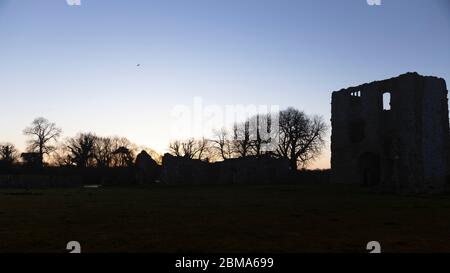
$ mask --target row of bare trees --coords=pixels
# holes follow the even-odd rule
[[[303,112],[293,108],[289,108],[279,112],[275,119],[270,115],[257,115],[241,123],[236,123],[229,129],[224,128],[213,132],[213,136],[210,140],[205,138],[199,139],[176,140],[170,143],[169,147],[169,151],[172,155],[202,160],[211,161],[225,160],[231,158],[245,157],[254,155],[258,156],[269,153],[275,156],[289,159],[291,169],[295,169],[306,166],[319,156],[325,144],[325,138],[328,128],[322,117],[318,116],[309,116]],[[274,124],[277,130],[273,130]],[[272,123],[278,121],[277,125]]]
[[[31,154],[36,157],[41,161],[46,158],[49,164],[60,166],[94,167],[126,167],[132,165],[138,148],[145,150],[156,157],[154,151],[137,146],[127,139],[122,137],[102,137],[98,136],[93,133],[80,133],[74,137],[67,138],[61,142],[57,142],[61,136],[62,130],[53,123],[41,117],[34,119],[30,126],[26,127],[23,132],[28,138],[27,155]],[[0,144],[0,162],[4,165],[11,165],[18,161],[19,157],[18,151],[13,144],[9,143]],[[24,157],[22,153],[24,160],[30,157]]]
[[[172,141],[169,145],[169,153],[179,157],[185,157],[190,159],[194,159],[209,160],[208,156],[210,155],[210,151],[209,140],[205,139],[206,138],[198,139],[191,138],[184,141],[178,140]]]
[[[116,137],[100,137],[92,133],[81,133],[76,136],[71,138],[67,138],[64,142],[59,145],[52,158],[53,164],[61,166],[94,167],[128,167],[133,164],[137,149],[137,147],[126,138]]]
[[[169,144],[169,151],[172,155],[196,159],[211,161],[225,160],[230,158],[243,157],[254,155],[259,156],[268,151],[267,147],[273,137],[270,131],[271,119],[271,115],[257,115],[241,123],[235,123],[230,129],[224,128],[213,131],[213,137],[209,139],[205,138],[198,139],[176,140]]]

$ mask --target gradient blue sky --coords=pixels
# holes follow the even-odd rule
[[[193,97],[202,97],[204,104],[276,104],[283,108],[293,106],[312,114],[320,114],[329,122],[331,92],[348,86],[391,77],[410,71],[437,76],[450,80],[450,4],[448,0],[382,0],[382,6],[368,6],[365,0],[295,0],[166,0],[162,1],[82,0],[82,6],[68,6],[65,0],[0,0],[0,104],[2,109],[0,117],[0,142],[13,142],[23,150],[25,141],[22,131],[36,116],[44,116],[63,128],[65,136],[72,136],[78,132],[93,131],[100,135],[122,135],[139,144],[149,146],[162,153],[170,139],[171,110],[178,104],[193,105]],[[329,167],[329,148],[313,167]]]

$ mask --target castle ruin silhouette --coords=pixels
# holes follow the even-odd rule
[[[332,97],[332,118],[331,155],[332,181],[338,183],[360,184],[388,191],[401,192],[439,192],[444,191],[449,171],[449,127],[447,90],[445,80],[440,78],[420,75],[416,73],[407,73],[394,78],[365,84],[333,92]]]

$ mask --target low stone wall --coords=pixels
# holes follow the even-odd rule
[[[163,158],[162,182],[169,184],[204,184],[215,181],[214,175],[211,171],[211,164],[204,162],[200,160],[195,160],[182,157],[177,157],[166,154]]]
[[[263,156],[259,157],[253,156],[244,158],[228,159],[222,162],[210,163],[181,157],[177,157],[166,154],[163,158],[163,162],[162,181],[167,184],[274,184],[287,183],[289,176],[289,162],[285,159],[272,158],[268,156]]]

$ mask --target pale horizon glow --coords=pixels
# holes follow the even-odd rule
[[[135,143],[165,153],[171,139],[172,110],[178,105],[192,106],[195,97],[200,97],[206,105],[277,105],[282,109],[292,106],[310,115],[321,115],[329,126],[331,92],[364,83],[394,77],[407,72],[415,71],[423,75],[431,75],[450,80],[450,3],[446,0],[383,0],[381,6],[369,6],[366,0],[333,1],[323,0],[243,0],[211,1],[207,0],[137,1],[109,0],[81,1],[81,6],[68,6],[65,0],[32,1],[0,0],[0,88],[2,111],[0,118],[0,142],[12,142],[23,152],[26,140],[21,131],[37,117],[43,116],[63,129],[63,139],[81,132],[93,132],[101,136],[123,136]],[[329,140],[323,153],[309,168],[330,168]]]

